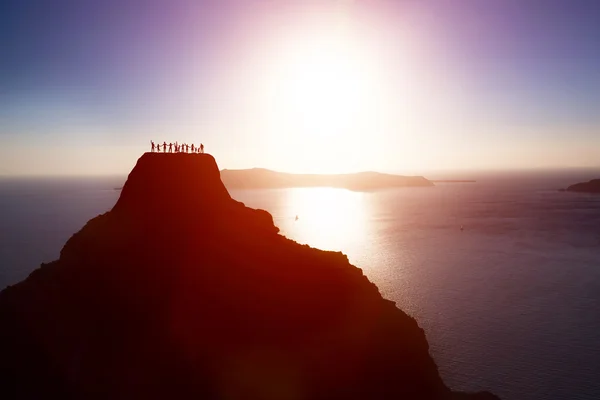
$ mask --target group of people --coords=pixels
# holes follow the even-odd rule
[[[167,152],[167,148],[169,153],[204,153],[204,145],[201,143],[198,147],[193,144],[190,145],[185,143],[181,144],[177,142],[173,143],[169,143],[163,142],[163,144],[156,144],[151,140],[151,152],[160,152],[161,150],[165,153]]]

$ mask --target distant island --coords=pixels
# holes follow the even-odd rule
[[[449,179],[439,179],[437,180],[431,180],[434,184],[437,183],[475,183],[478,181],[474,180],[469,180]]]
[[[380,173],[376,172],[363,172],[347,174],[330,174],[326,175],[316,174],[299,174],[285,173],[259,168],[254,169],[234,170],[225,169],[221,171],[221,178],[227,189],[256,189],[279,188],[308,187],[329,187],[342,188],[359,191],[399,187],[429,187],[434,186],[433,182],[421,176],[406,176]]]
[[[578,183],[570,186],[565,190],[571,192],[592,193],[596,193],[600,194],[600,179],[594,179],[588,182]]]

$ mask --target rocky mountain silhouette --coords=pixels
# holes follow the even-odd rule
[[[67,241],[58,260],[43,265],[23,281],[0,292],[0,394],[3,399],[252,399],[263,400],[346,399],[497,399],[489,393],[468,394],[453,392],[444,384],[428,351],[426,336],[416,321],[381,296],[376,286],[341,253],[324,251],[301,245],[279,234],[269,212],[251,209],[232,199],[223,185],[215,159],[207,154],[145,154],[138,160],[112,210],[93,219]]]

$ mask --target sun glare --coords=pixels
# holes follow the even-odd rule
[[[280,170],[301,173],[342,173],[377,168],[380,161],[373,155],[403,140],[403,135],[414,134],[413,102],[419,92],[414,86],[415,77],[405,41],[397,38],[392,44],[386,36],[375,33],[372,25],[340,13],[329,14],[318,20],[300,19],[289,26],[280,27],[266,39],[264,49],[256,55],[255,62],[250,67],[248,90],[252,113],[247,118]],[[395,146],[394,156],[405,157],[401,146]]]
[[[277,56],[273,73],[267,76],[271,86],[270,111],[276,122],[274,132],[295,148],[309,153],[313,159],[330,159],[345,146],[347,150],[358,151],[362,137],[377,118],[376,111],[382,95],[380,77],[373,62],[374,57],[369,55],[364,43],[343,30],[337,30],[326,34],[321,34],[311,38],[303,37],[295,41],[290,40],[282,44]],[[311,148],[302,148],[307,143],[312,143]]]
[[[337,251],[350,248],[356,245],[362,245],[366,235],[366,214],[363,193],[334,188],[299,188],[289,190],[288,209],[298,217],[296,221],[288,220],[283,224],[284,230],[301,243],[308,243],[318,248]]]
[[[350,116],[360,112],[363,107],[368,93],[368,85],[371,78],[358,58],[343,43],[336,41],[323,43],[318,43],[299,50],[290,61],[285,72],[288,76],[283,79],[281,88],[283,100],[282,107],[288,108],[282,111],[297,120],[302,120],[305,129],[325,136],[340,132],[345,128],[349,128]]]

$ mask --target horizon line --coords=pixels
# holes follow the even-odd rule
[[[587,166],[523,167],[497,168],[451,168],[425,169],[421,171],[411,169],[404,171],[385,171],[365,170],[345,172],[326,173],[312,172],[295,172],[285,171],[261,167],[237,168],[220,168],[219,171],[239,171],[264,170],[272,172],[297,175],[348,175],[364,173],[373,173],[397,175],[412,176],[421,176],[425,177],[429,174],[444,173],[490,173],[533,172],[563,172],[570,171],[593,172],[600,171],[600,165],[596,166]],[[21,179],[46,178],[80,178],[89,177],[94,178],[107,177],[126,177],[130,171],[119,173],[60,173],[56,174],[18,173],[13,174],[0,172],[0,179],[23,178]]]

